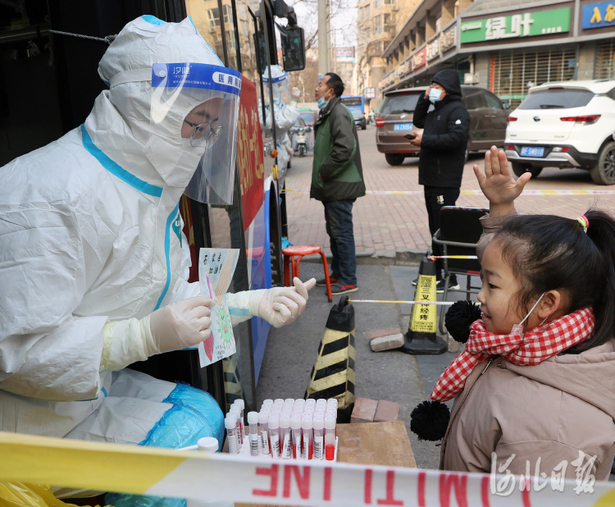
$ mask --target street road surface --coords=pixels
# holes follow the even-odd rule
[[[400,166],[392,167],[386,162],[383,154],[377,151],[375,140],[375,127],[370,125],[365,131],[358,131],[365,180],[368,191],[419,191],[418,195],[367,195],[357,200],[353,209],[354,219],[355,241],[358,255],[368,255],[383,251],[424,251],[429,249],[431,241],[422,191],[423,187],[418,184],[418,158],[409,158]],[[296,245],[319,245],[330,255],[329,241],[325,231],[324,210],[321,203],[309,198],[309,193],[287,192],[287,206],[289,229],[289,240]],[[521,196],[515,204],[520,213],[549,213],[574,218],[593,206],[615,214],[615,193],[611,195],[535,195]],[[615,186],[601,186],[593,184],[588,172],[581,170],[546,168],[538,178],[527,183],[526,190],[595,190],[615,192]],[[462,184],[462,194],[456,204],[462,206],[489,207],[483,195],[464,195],[464,191],[477,191],[479,187],[472,169],[473,163],[483,167],[485,153],[471,154],[465,166]],[[292,168],[287,172],[286,185],[287,190],[309,191],[311,178],[312,158],[311,154],[305,157],[292,159]]]

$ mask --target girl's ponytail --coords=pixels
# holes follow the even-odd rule
[[[587,218],[588,224],[586,233],[603,256],[605,277],[601,296],[594,301],[593,308],[596,319],[594,335],[591,339],[573,348],[569,352],[581,352],[602,344],[615,336],[615,220],[608,214],[600,210],[590,209],[583,215]]]

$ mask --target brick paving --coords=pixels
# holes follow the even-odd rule
[[[420,191],[418,195],[367,195],[357,200],[353,208],[355,240],[357,255],[368,255],[384,251],[426,251],[431,242],[422,192],[422,187],[418,183],[418,158],[409,158],[400,166],[389,166],[375,145],[375,128],[369,125],[366,131],[359,130],[359,139],[367,191]],[[289,240],[295,245],[317,245],[324,249],[326,255],[330,254],[329,241],[325,230],[324,209],[320,202],[309,198],[309,193],[287,192],[287,207],[289,230]],[[593,206],[615,214],[615,195],[522,195],[516,202],[517,209],[522,213],[549,213],[574,218]],[[587,171],[549,168],[544,170],[538,178],[529,182],[525,189],[538,190],[615,190],[615,186],[594,186]],[[472,170],[475,163],[482,167],[484,160],[483,154],[472,154],[465,166],[462,184],[462,194],[456,204],[463,206],[487,207],[488,203],[482,195],[463,195],[464,190],[479,190],[478,184]],[[286,188],[290,190],[310,190],[312,155],[301,158],[293,158],[292,165],[286,176]]]

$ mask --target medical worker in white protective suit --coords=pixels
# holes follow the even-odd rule
[[[300,113],[297,107],[297,102],[301,95],[301,91],[295,86],[289,93],[289,82],[288,73],[284,71],[276,64],[271,67],[271,78],[273,93],[273,106],[275,118],[276,134],[276,138],[278,141],[278,165],[285,169],[293,154],[293,148],[288,133],[299,117]],[[266,136],[272,136],[272,118],[270,109],[267,109],[265,122],[261,125]],[[262,78],[268,92],[269,74],[269,67],[267,67]]]
[[[216,194],[231,197],[241,79],[239,72],[225,68],[188,18],[180,23],[166,23],[146,15],[127,24],[101,58],[98,71],[110,89],[101,93],[85,123],[51,144],[14,160],[0,170],[0,430],[99,441],[175,447],[193,445],[202,436],[215,436],[222,442],[223,414],[212,397],[198,389],[158,380],[124,367],[162,352],[190,347],[209,337],[211,300],[199,295],[198,283],[186,282],[189,263],[178,204],[198,165],[202,170],[200,181],[216,179]],[[304,284],[296,278],[294,287],[227,294],[226,299],[234,324],[257,315],[277,327],[291,323],[304,309],[313,280]],[[220,174],[227,174],[228,189],[221,184]]]

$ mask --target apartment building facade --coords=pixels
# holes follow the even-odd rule
[[[355,86],[358,95],[363,95],[366,99],[366,111],[377,108],[379,97],[371,98],[373,93],[377,91],[380,83],[387,70],[387,62],[383,54],[405,21],[409,17],[421,0],[359,0],[357,18],[357,38]]]

